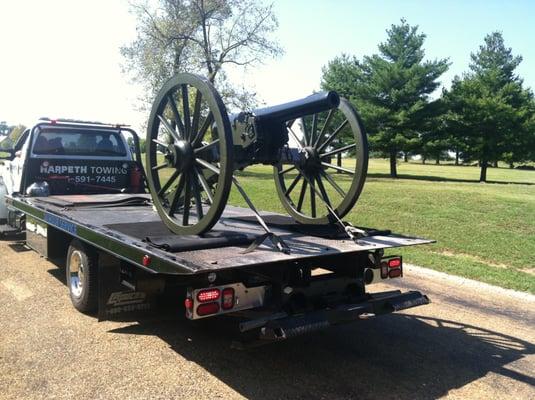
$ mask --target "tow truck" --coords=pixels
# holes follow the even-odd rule
[[[174,298],[176,313],[183,313],[188,320],[198,320],[211,317],[232,318],[245,345],[270,343],[339,324],[366,319],[426,304],[430,301],[426,295],[416,291],[372,292],[373,284],[403,278],[403,258],[399,255],[384,256],[387,249],[432,243],[432,240],[395,234],[390,231],[359,227],[365,234],[353,241],[337,225],[325,226],[299,224],[283,214],[262,212],[261,216],[273,233],[284,240],[292,252],[281,252],[257,240],[265,233],[250,208],[227,206],[219,221],[210,232],[199,236],[174,234],[162,222],[147,193],[136,132],[125,126],[67,120],[41,120],[8,147],[4,145],[0,150],[8,154],[1,164],[0,196],[6,201],[0,219],[4,231],[25,231],[25,244],[47,258],[65,264],[67,286],[74,308],[85,313],[97,313],[99,320],[115,319],[124,316],[152,312],[163,298]]]

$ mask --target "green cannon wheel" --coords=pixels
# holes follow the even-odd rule
[[[368,148],[366,135],[359,117],[356,111],[348,100],[341,98],[339,106],[329,111],[311,115],[289,123],[288,128],[291,140],[299,149],[299,159],[290,164],[279,163],[274,168],[274,177],[279,197],[287,212],[298,222],[309,224],[325,224],[336,222],[328,208],[335,212],[339,218],[343,218],[352,208],[358,200],[366,178],[368,162]],[[346,152],[353,156],[340,165],[333,159]]]
[[[221,216],[227,202],[232,182],[233,150],[231,127],[226,109],[219,95],[211,83],[205,78],[193,74],[183,73],[174,76],[164,84],[153,104],[148,124],[146,162],[148,184],[154,205],[166,226],[174,233],[188,235],[201,234],[211,229]]]

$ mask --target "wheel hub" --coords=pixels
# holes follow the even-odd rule
[[[165,157],[168,165],[175,168],[180,171],[188,170],[193,165],[195,157],[194,153],[193,148],[189,142],[184,140],[182,140],[168,145],[167,150]]]
[[[81,295],[83,288],[84,267],[81,254],[77,251],[74,251],[71,255],[69,264],[70,276],[70,281],[71,291],[74,296],[78,297]]]
[[[321,163],[321,159],[317,150],[314,147],[308,146],[303,149],[303,151],[301,154],[300,166],[303,171],[309,175],[314,175],[322,169]]]

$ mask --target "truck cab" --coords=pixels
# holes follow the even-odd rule
[[[140,160],[137,133],[123,125],[115,125],[63,119],[59,120],[41,119],[31,128],[26,130],[18,137],[7,137],[0,144],[0,224],[7,224],[12,216],[6,207],[4,199],[5,195],[73,195],[120,193],[145,193],[144,175]]]

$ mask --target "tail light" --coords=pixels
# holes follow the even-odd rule
[[[400,268],[395,268],[397,269],[391,269],[388,274],[389,278],[395,278],[401,276],[401,272],[402,272]]]
[[[401,266],[402,262],[401,263],[401,258],[393,258],[388,260],[388,264],[389,268],[398,268]]]
[[[196,310],[199,316],[203,316],[218,313],[220,308],[219,303],[215,302],[211,302],[209,303],[205,303],[198,306]]]
[[[134,166],[131,171],[130,179],[130,183],[131,191],[134,193],[139,193],[141,185],[142,177],[140,168],[138,166]]]
[[[381,277],[382,279],[386,279],[388,276],[388,263],[384,261],[382,262],[381,263]]]
[[[193,308],[193,300],[189,297],[185,299],[184,303],[185,309],[191,311]]]
[[[222,309],[227,310],[228,310],[234,307],[235,293],[233,288],[224,288],[222,292]]]
[[[399,256],[391,256],[382,260],[380,264],[381,274],[381,279],[392,278],[396,278],[402,276],[402,258]]]
[[[213,289],[207,289],[199,291],[197,295],[197,300],[202,303],[215,301],[219,299],[221,294],[220,289],[215,288]]]

